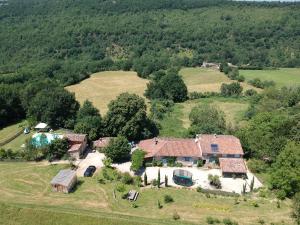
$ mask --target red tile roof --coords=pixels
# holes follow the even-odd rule
[[[72,134],[70,133],[65,135],[68,140],[68,141],[73,142],[84,142],[84,141],[87,136],[86,134]]]
[[[163,157],[167,156],[176,157],[201,157],[201,153],[200,149],[198,145],[195,141],[194,139],[187,139],[167,138],[152,138],[154,139],[149,139],[141,141],[138,145],[139,148],[143,149],[147,153],[145,157],[146,158],[152,157],[155,156]]]
[[[212,135],[204,134],[199,136],[199,141],[202,153],[203,154],[209,154],[213,153],[220,154],[237,154],[244,155],[243,150],[239,139],[231,135]],[[218,152],[212,152],[212,150],[211,145],[214,144],[218,145]]]
[[[97,139],[99,140],[93,141],[93,146],[99,148],[101,148],[106,147],[111,139],[111,137],[105,137],[101,138]]]
[[[79,151],[82,145],[83,144],[73,144],[75,145],[71,145],[71,146],[68,150],[68,152],[74,152]]]
[[[229,173],[246,173],[247,171],[247,169],[244,160],[241,158],[219,158],[220,165],[222,172]]]

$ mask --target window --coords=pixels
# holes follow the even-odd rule
[[[214,152],[218,152],[219,151],[218,146],[217,144],[211,144],[211,151]]]
[[[189,157],[184,157],[184,161],[185,161],[189,162],[191,158]]]

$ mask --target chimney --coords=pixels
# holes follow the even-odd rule
[[[214,137],[217,138],[217,134],[214,134]]]
[[[154,142],[155,140],[155,145],[157,145],[158,141],[158,140],[155,136]]]

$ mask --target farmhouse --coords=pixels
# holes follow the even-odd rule
[[[66,170],[60,170],[58,174],[53,178],[51,182],[52,190],[58,192],[60,192],[69,193],[75,185],[77,181],[76,171],[68,169],[64,169]]]
[[[146,160],[161,160],[166,165],[168,158],[173,157],[178,162],[185,166],[191,166],[196,165],[198,160],[203,160],[204,163],[218,163],[220,160],[220,165],[223,175],[230,175],[235,174],[239,175],[247,173],[243,158],[244,153],[239,139],[231,135],[219,135],[204,134],[200,135],[196,135],[196,139],[161,138],[154,138],[141,141],[137,146],[146,152],[145,156]]]
[[[87,135],[85,134],[66,134],[65,137],[66,137],[68,141],[70,146],[68,150],[69,155],[74,158],[77,159],[78,159],[81,157],[87,146]]]
[[[100,150],[107,146],[108,145],[110,140],[111,140],[111,137],[102,137],[95,141],[93,141],[93,148],[96,149]]]

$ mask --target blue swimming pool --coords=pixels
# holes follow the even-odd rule
[[[37,147],[42,147],[50,144],[53,140],[58,139],[62,139],[63,137],[63,135],[52,133],[37,133],[32,136],[32,144]]]

